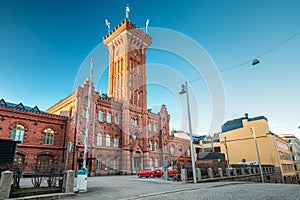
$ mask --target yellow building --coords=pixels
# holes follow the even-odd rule
[[[225,154],[229,164],[256,163],[258,163],[257,149],[259,153],[262,165],[273,165],[282,172],[282,177],[295,176],[295,172],[293,166],[293,162],[291,158],[291,154],[289,150],[288,142],[283,139],[270,131],[268,125],[268,121],[266,117],[262,116],[257,117],[253,118],[248,118],[248,115],[246,113],[245,117],[228,121],[222,126],[222,133],[219,134],[219,137],[221,145],[221,152]],[[257,142],[257,148],[256,150],[255,137]]]

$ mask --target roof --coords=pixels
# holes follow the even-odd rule
[[[228,121],[222,125],[222,132],[225,132],[233,130],[240,128],[244,127],[243,126],[243,122],[241,122],[245,119],[247,119],[248,122],[252,121],[261,120],[263,120],[261,119],[268,121],[266,117],[264,116],[260,116],[252,118],[248,118],[248,116],[245,117],[240,118],[236,119],[235,119]]]
[[[36,106],[34,107],[33,108],[28,106],[25,106],[21,103],[17,104],[9,102],[7,102],[3,99],[1,99],[0,102],[0,107],[4,107],[15,108],[20,110],[33,111],[41,113],[46,113],[42,111]]]

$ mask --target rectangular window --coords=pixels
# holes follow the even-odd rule
[[[117,170],[118,168],[118,158],[115,158],[114,161],[114,169]]]
[[[114,139],[114,147],[118,147],[119,146],[118,143],[119,139],[117,137],[115,138]]]
[[[98,133],[97,140],[97,144],[98,146],[102,146],[102,133]]]

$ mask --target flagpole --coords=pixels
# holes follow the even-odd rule
[[[88,106],[86,114],[86,127],[84,141],[84,153],[83,168],[87,168],[87,144],[88,140],[89,122],[90,113],[92,94],[92,80],[93,68],[94,62],[93,57],[91,58],[90,69],[89,81],[88,96]]]

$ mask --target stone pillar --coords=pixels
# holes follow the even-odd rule
[[[200,181],[201,179],[201,170],[202,169],[198,168],[197,167],[196,172],[197,181]]]
[[[221,177],[223,177],[223,173],[222,168],[218,168],[218,175]]]
[[[10,194],[10,192],[13,176],[13,172],[9,171],[5,171],[1,173],[0,190],[0,198],[1,200],[4,199],[8,199]]]
[[[245,169],[243,168],[241,168],[241,175],[245,175]]]
[[[235,168],[233,168],[233,176],[237,176],[237,169]]]
[[[68,193],[73,192],[74,185],[75,171],[71,170],[68,170],[67,172],[66,181],[66,185],[65,192]]]
[[[213,173],[212,168],[208,168],[207,171],[208,176],[209,178],[213,178]]]
[[[229,168],[224,169],[226,170],[226,176],[230,177],[228,176],[230,176],[230,172],[231,172]]]
[[[186,169],[182,169],[181,172],[181,181],[183,182],[187,182],[187,170]]]

